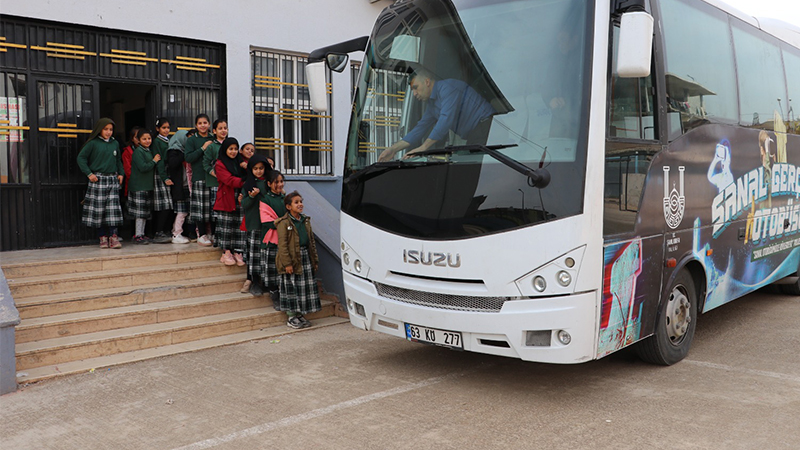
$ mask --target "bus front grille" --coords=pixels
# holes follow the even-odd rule
[[[508,297],[490,297],[470,296],[443,294],[420,291],[396,287],[379,283],[375,283],[377,291],[380,296],[406,303],[434,308],[463,311],[482,312],[499,312]]]

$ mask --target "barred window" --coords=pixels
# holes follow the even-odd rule
[[[309,93],[305,72],[307,61],[305,57],[266,51],[252,51],[252,67],[255,145],[258,152],[275,160],[275,168],[288,175],[329,175],[333,173],[332,156],[332,115],[318,114],[311,110]],[[328,82],[329,106],[331,103],[331,86]],[[330,72],[326,78],[330,81]]]

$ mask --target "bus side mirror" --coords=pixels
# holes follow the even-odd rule
[[[617,75],[621,78],[635,78],[646,77],[650,75],[652,51],[653,25],[654,21],[651,15],[642,11],[622,13],[620,27],[619,42],[617,54]]]
[[[328,95],[326,77],[326,63],[325,60],[307,64],[305,68],[309,91],[310,100],[312,109],[316,112],[322,113],[328,111]]]
[[[339,73],[343,72],[346,67],[349,60],[349,55],[345,54],[337,53],[330,53],[326,55],[326,62],[328,67],[333,71]]]

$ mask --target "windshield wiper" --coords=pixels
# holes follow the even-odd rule
[[[346,184],[348,184],[363,180],[366,177],[371,178],[379,174],[395,169],[405,169],[450,163],[445,161],[408,162],[401,160],[393,160],[395,161],[377,162],[353,173],[342,181]]]
[[[483,153],[495,159],[528,178],[528,184],[532,187],[544,188],[549,184],[551,179],[549,171],[543,168],[533,169],[529,167],[521,162],[499,152],[498,150],[517,146],[517,144],[493,145],[489,146],[477,144],[468,144],[457,146],[449,146],[439,149],[432,149],[419,152],[414,154],[414,156],[420,156],[442,154],[450,154],[460,151],[467,151],[471,153]]]

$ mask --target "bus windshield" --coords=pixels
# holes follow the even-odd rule
[[[459,239],[495,233],[582,213],[586,159],[593,2],[581,0],[510,0],[506,1],[442,0],[398,2],[384,11],[372,33],[359,76],[349,132],[344,178],[342,211],[362,221],[399,235],[429,239]],[[546,169],[552,180],[546,187],[537,187],[524,169]]]

